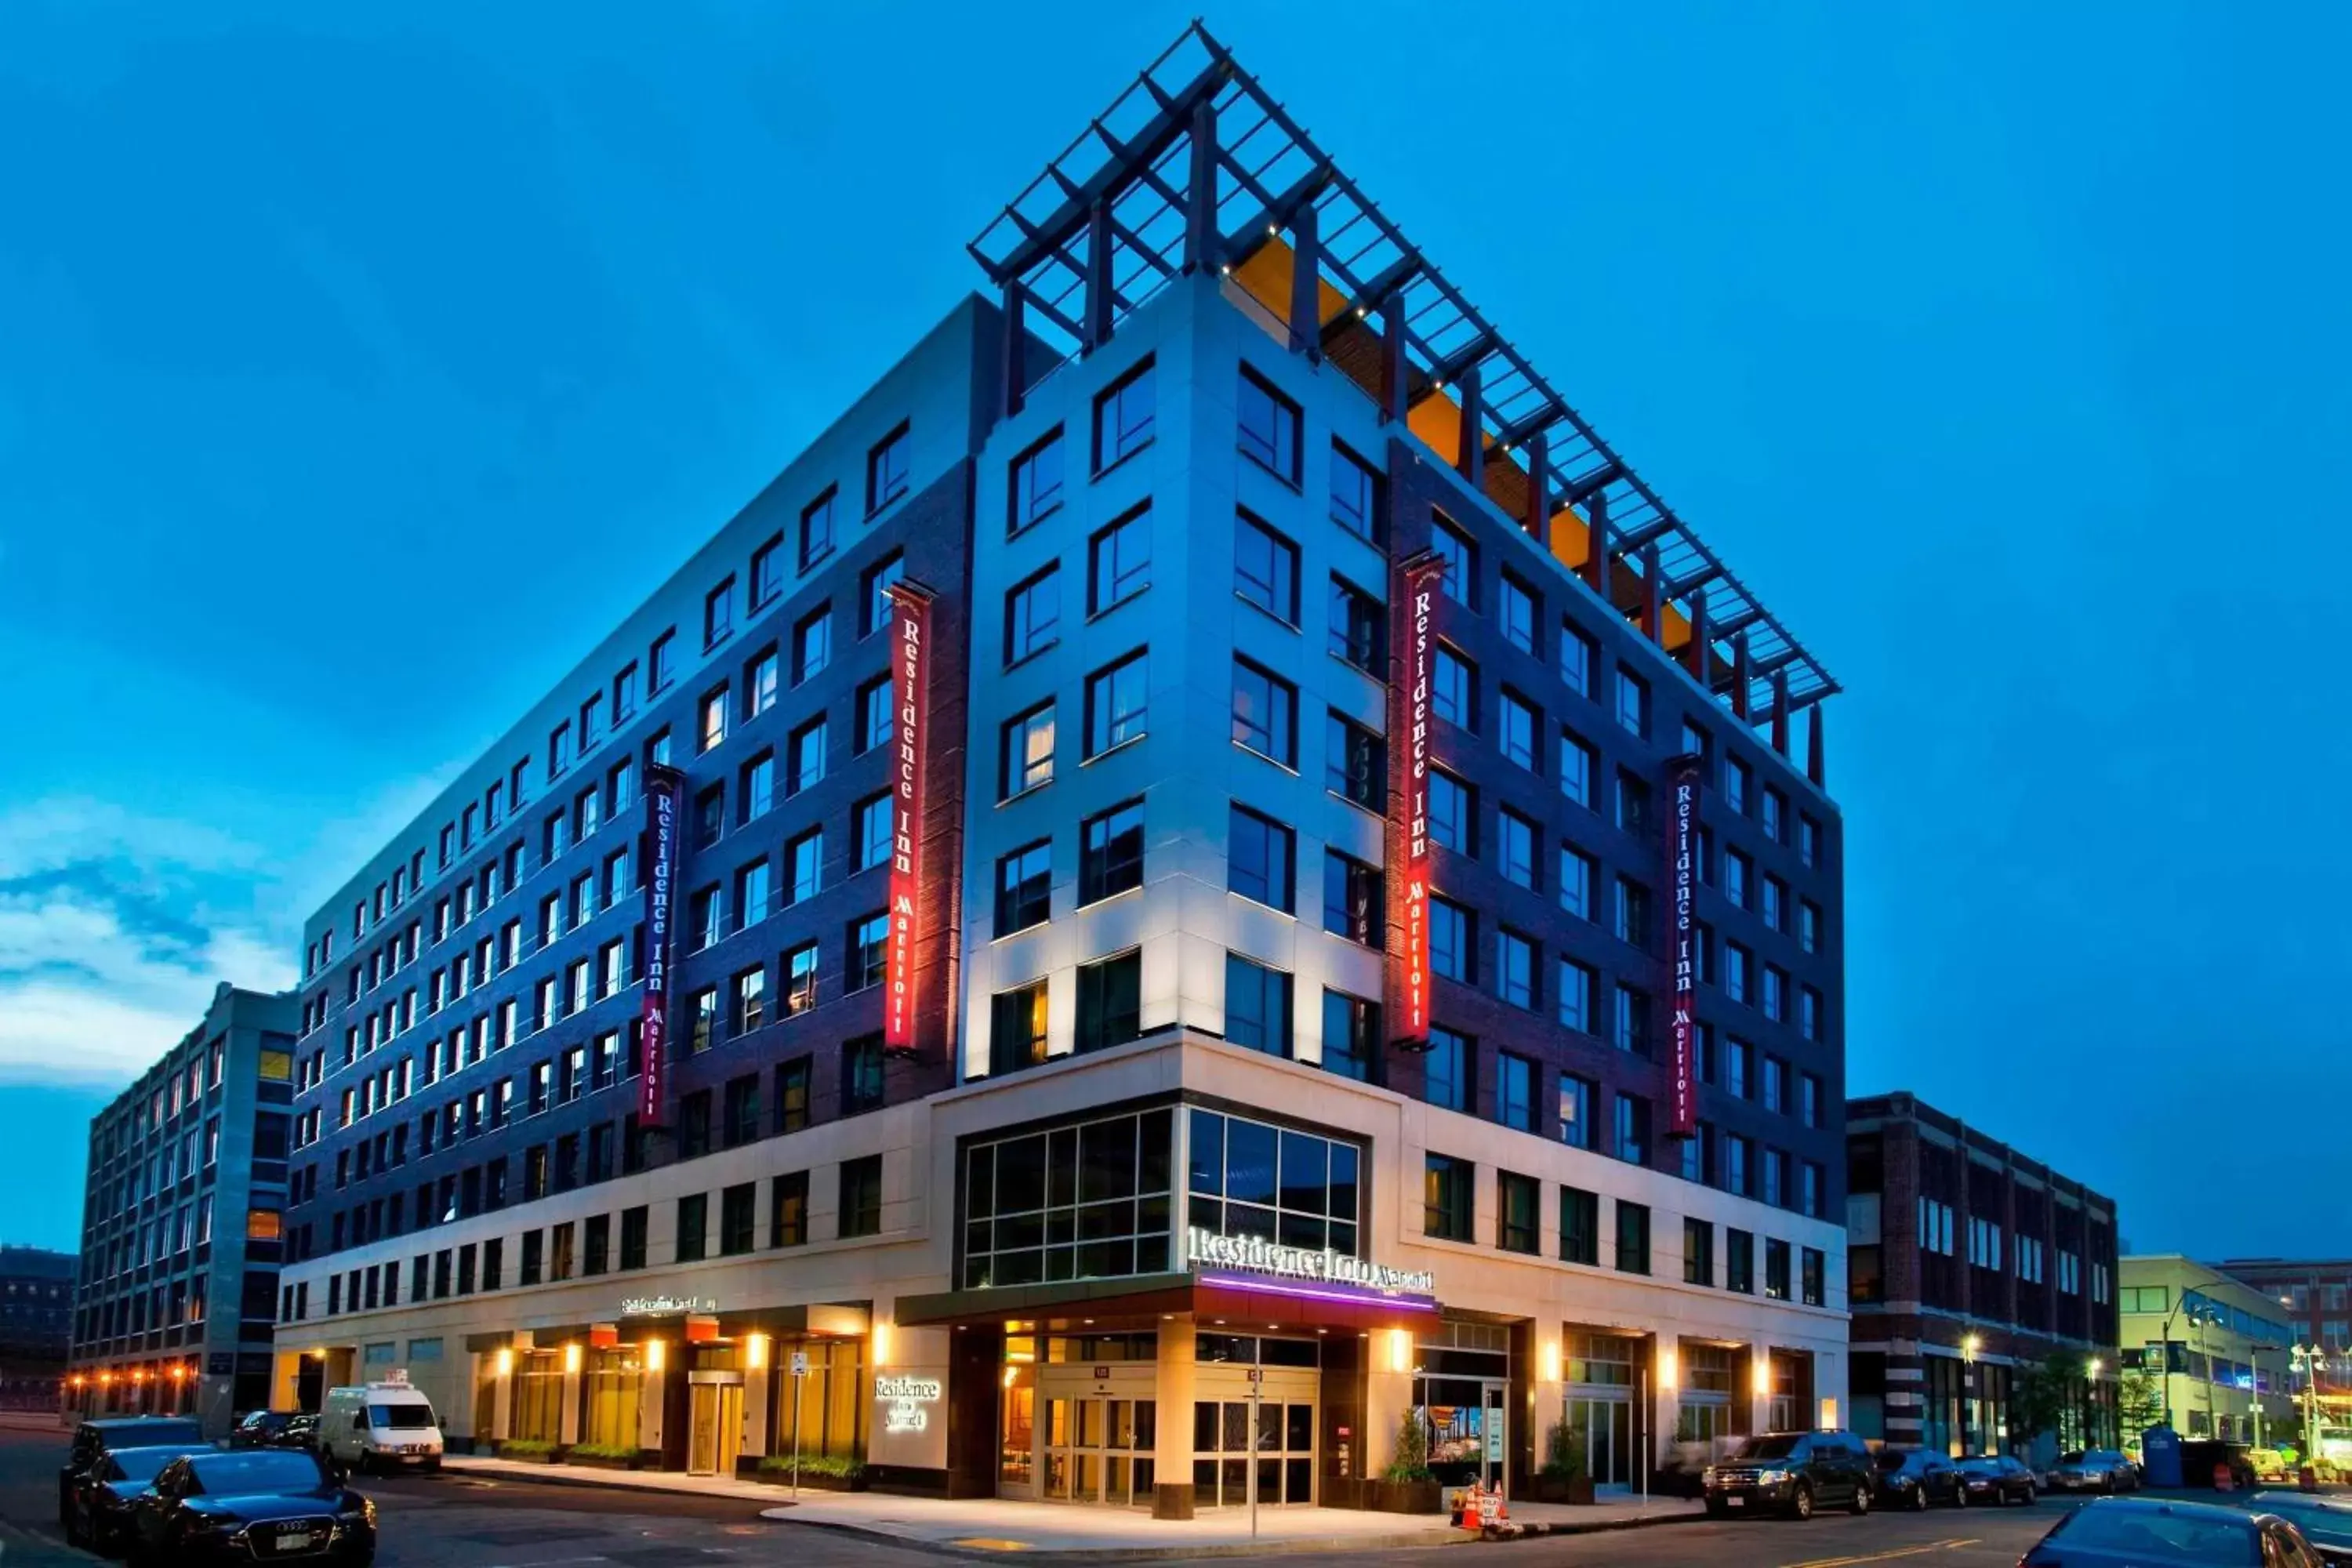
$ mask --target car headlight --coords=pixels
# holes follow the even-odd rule
[[[1705,1468],[1702,1472],[1702,1486],[1710,1486],[1716,1484],[1718,1479],[1717,1468],[1711,1465]]]
[[[1757,1479],[1759,1484],[1767,1486],[1781,1484],[1789,1480],[1789,1471],[1781,1468],[1768,1468],[1759,1472]]]

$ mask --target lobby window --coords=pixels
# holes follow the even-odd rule
[[[1330,450],[1328,513],[1333,521],[1353,535],[1376,546],[1383,544],[1385,532],[1381,502],[1383,480],[1380,471],[1335,441]]]
[[[1327,712],[1326,764],[1326,788],[1342,799],[1376,815],[1384,816],[1388,785],[1385,743],[1380,735],[1333,710]]]
[[[991,1011],[990,1074],[999,1076],[1041,1065],[1046,1060],[1047,1038],[1048,989],[1046,982],[1040,980],[992,995]]]
[[[1647,994],[1622,982],[1616,986],[1613,1042],[1618,1049],[1645,1058],[1652,1054],[1651,1000]]]
[[[1081,856],[1078,903],[1081,907],[1141,886],[1143,861],[1143,802],[1139,799],[1124,803],[1087,819],[1080,825]]]
[[[1613,1097],[1615,1121],[1614,1152],[1619,1159],[1638,1165],[1647,1165],[1651,1149],[1652,1106],[1648,1098],[1619,1090]]]
[[[677,1200],[676,1260],[679,1262],[701,1261],[706,1256],[709,1226],[707,1193],[685,1195]],[[524,1267],[527,1272],[530,1268],[530,1249],[527,1244]],[[535,1233],[525,1241],[535,1238]]]
[[[1650,717],[1650,690],[1647,683],[1622,665],[1618,668],[1616,681],[1616,719],[1621,727],[1635,735],[1645,736],[1649,733]]]
[[[1229,806],[1228,886],[1231,892],[1288,913],[1295,909],[1295,835],[1289,827],[1236,803]]]
[[[1000,748],[1000,799],[1007,799],[1053,781],[1056,734],[1054,704],[1050,700],[1005,721],[1002,728]]]
[[[1299,552],[1297,545],[1246,512],[1237,514],[1235,531],[1235,595],[1261,609],[1285,624],[1296,627],[1299,619]]]
[[[622,1210],[618,1258],[618,1268],[623,1271],[645,1268],[647,1264],[648,1208],[644,1205]]]
[[[1045,922],[1050,917],[1051,839],[1041,839],[1002,857],[998,861],[994,929],[994,935],[1001,938]]]
[[[1237,395],[1238,443],[1240,451],[1292,486],[1299,484],[1301,463],[1301,418],[1298,407],[1246,364],[1241,368]]]
[[[1149,667],[1146,650],[1139,649],[1090,675],[1086,681],[1085,757],[1091,759],[1143,736],[1147,723]]]
[[[1433,1026],[1429,1030],[1430,1048],[1422,1055],[1425,1100],[1433,1106],[1468,1113],[1475,1110],[1474,1041],[1455,1031]]]
[[[1754,1237],[1752,1233],[1738,1229],[1726,1229],[1726,1270],[1725,1288],[1730,1291],[1752,1295],[1756,1289],[1754,1275]]]
[[[1532,1255],[1539,1248],[1539,1187],[1535,1178],[1507,1172],[1497,1172],[1497,1246],[1500,1250]]]
[[[1087,612],[1090,616],[1099,616],[1135,596],[1150,585],[1151,556],[1149,509],[1145,507],[1127,515],[1095,533],[1089,542]]]
[[[753,1251],[755,1241],[756,1183],[743,1183],[728,1186],[721,1191],[719,1248],[720,1256],[739,1256]]]
[[[1475,983],[1475,917],[1461,906],[1433,894],[1429,900],[1430,946],[1432,973],[1468,985]]]
[[[1596,1193],[1564,1185],[1559,1188],[1560,1212],[1560,1260],[1575,1264],[1598,1266],[1600,1253],[1599,1198]]]
[[[1339,1076],[1368,1082],[1373,1079],[1381,1036],[1381,1010],[1379,1003],[1326,988],[1323,1004],[1322,1067]]]
[[[1448,597],[1474,612],[1477,607],[1477,551],[1473,542],[1440,512],[1433,518],[1431,543],[1442,563],[1440,590]]]
[[[905,578],[905,564],[901,552],[894,552],[867,569],[861,576],[861,621],[859,631],[861,637],[880,630],[889,623],[892,603],[888,590]]]
[[[1802,1304],[1812,1306],[1825,1305],[1825,1254],[1820,1249],[1806,1247],[1801,1249],[1801,1264],[1800,1281]]]
[[[808,505],[802,513],[798,553],[799,568],[804,573],[834,549],[834,510],[838,491],[829,487],[818,499]]]
[[[1335,849],[1325,850],[1323,929],[1377,951],[1384,947],[1386,910],[1382,874],[1379,869]]]
[[[1559,902],[1565,911],[1577,918],[1589,921],[1592,918],[1592,888],[1598,868],[1594,858],[1571,844],[1564,843],[1559,847],[1558,868]]]
[[[1173,1111],[1155,1109],[971,1145],[963,1153],[964,1289],[983,1289],[1162,1272],[1171,1265]]]
[[[1229,952],[1226,964],[1225,1038],[1232,1044],[1286,1058],[1291,1053],[1293,990],[1293,976]]]
[[[844,1116],[859,1114],[881,1109],[886,1100],[883,1038],[879,1034],[856,1037],[842,1044],[842,1101]]]
[[[1540,1000],[1538,974],[1538,954],[1533,942],[1508,928],[1497,928],[1496,984],[1497,997],[1511,1005],[1529,1010],[1538,1009]]]
[[[882,1228],[882,1157],[877,1154],[844,1161],[840,1166],[838,1215],[840,1237],[845,1239],[879,1235]]]
[[[888,924],[887,911],[878,911],[848,924],[845,968],[845,994],[852,994],[882,982]]]
[[[809,1201],[808,1172],[802,1170],[774,1176],[771,1182],[771,1211],[768,1246],[773,1248],[803,1246],[809,1239],[808,1214]]]
[[[1093,416],[1093,467],[1097,472],[1140,450],[1153,439],[1156,426],[1156,384],[1153,362],[1146,358],[1095,398]]]
[[[1764,1245],[1765,1259],[1765,1296],[1769,1300],[1784,1300],[1789,1299],[1790,1283],[1790,1249],[1788,1241],[1775,1238],[1767,1238]]]
[[[803,1056],[779,1065],[775,1069],[776,1130],[779,1134],[787,1134],[805,1129],[810,1124],[813,1063],[809,1057]]]
[[[1252,661],[1236,657],[1234,666],[1232,736],[1234,742],[1287,768],[1296,766],[1297,692],[1290,683]]]
[[[1563,727],[1560,731],[1558,753],[1559,787],[1562,794],[1576,804],[1591,808],[1592,805],[1592,784],[1597,757],[1594,749],[1572,730]]]
[[[1078,966],[1075,1048],[1081,1052],[1109,1047],[1135,1039],[1139,1036],[1140,952],[1130,952]]]
[[[1535,1133],[1539,1071],[1538,1064],[1527,1057],[1507,1050],[1496,1053],[1495,1117],[1503,1126]]]
[[[735,580],[731,575],[706,595],[704,637],[706,649],[715,645],[731,634]]]
[[[1424,1234],[1430,1237],[1466,1242],[1474,1240],[1475,1163],[1452,1156],[1430,1152],[1424,1156]]]
[[[1650,1211],[1647,1205],[1620,1199],[1615,1202],[1615,1268],[1617,1271],[1639,1275],[1650,1274]]]
[[[1711,1222],[1686,1215],[1684,1224],[1684,1280],[1687,1284],[1712,1288],[1715,1282],[1714,1252],[1715,1226]]]
[[[1064,499],[1064,431],[1058,427],[1012,461],[1009,473],[1008,536],[1016,535],[1060,509]]]
[[[1328,638],[1330,654],[1377,680],[1386,681],[1386,609],[1379,599],[1335,574],[1330,579]]]
[[[1432,708],[1437,717],[1475,733],[1477,728],[1476,665],[1443,644],[1434,650],[1432,683]]]
[[[1580,961],[1563,955],[1559,962],[1557,976],[1557,1017],[1560,1025],[1583,1034],[1593,1034],[1599,984],[1598,972]]]
[[[866,512],[870,516],[905,494],[910,482],[911,437],[908,426],[903,423],[868,451],[866,468]]]
[[[1534,707],[1522,697],[1506,687],[1500,699],[1497,742],[1506,760],[1531,773],[1538,770],[1536,738],[1539,728],[1539,719]]]
[[[1598,1104],[1599,1088],[1593,1080],[1573,1073],[1562,1072],[1558,1075],[1558,1138],[1571,1147],[1589,1149],[1592,1147],[1594,1107]]]
[[[1432,843],[1466,856],[1475,856],[1476,849],[1475,794],[1471,787],[1454,774],[1433,766],[1428,776],[1428,832]]]
[[[1059,563],[1046,566],[1008,590],[1005,596],[1003,663],[1008,668],[1054,646],[1058,640]]]

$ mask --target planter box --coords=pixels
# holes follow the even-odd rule
[[[562,1462],[564,1451],[558,1449],[544,1451],[509,1451],[501,1446],[494,1457],[513,1462],[523,1463],[551,1464]]]
[[[1365,1482],[1365,1506],[1371,1510],[1407,1514],[1435,1514],[1443,1510],[1444,1488],[1436,1480],[1402,1481],[1377,1479]]]
[[[564,1462],[572,1467],[632,1471],[642,1468],[644,1461],[642,1454],[618,1458],[583,1456],[573,1453],[566,1456]]]

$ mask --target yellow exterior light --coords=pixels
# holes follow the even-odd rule
[[[1675,1346],[1660,1346],[1656,1352],[1656,1373],[1658,1387],[1663,1390],[1673,1390],[1677,1386],[1678,1370],[1678,1354]]]
[[[1772,1389],[1772,1373],[1769,1356],[1759,1352],[1754,1357],[1752,1370],[1752,1391],[1759,1396],[1769,1395]]]
[[[758,1370],[768,1366],[770,1339],[765,1333],[752,1333],[747,1337],[745,1350],[746,1364],[749,1369]]]
[[[97,1375],[98,1384],[102,1387],[110,1385],[112,1380],[111,1371],[102,1370]]]
[[[583,1348],[578,1342],[565,1344],[563,1357],[563,1366],[566,1373],[578,1373],[583,1366]]]
[[[1962,1339],[1960,1345],[1964,1359],[1972,1362],[1982,1348],[1982,1342],[1979,1335],[1970,1332]]]
[[[666,1363],[666,1342],[656,1338],[646,1341],[644,1351],[644,1360],[646,1370],[657,1372],[664,1370]]]
[[[1549,1383],[1560,1382],[1562,1373],[1562,1360],[1560,1344],[1556,1341],[1547,1341],[1542,1345],[1540,1354],[1540,1375],[1543,1382]]]
[[[878,1320],[873,1322],[871,1329],[871,1352],[874,1364],[878,1367],[890,1364],[892,1343],[892,1325],[888,1321]]]
[[[2088,1359],[2086,1365],[2086,1377],[2094,1382],[2098,1379],[2103,1370],[2104,1364],[2102,1358],[2095,1356]]]
[[[514,1363],[513,1351],[509,1348],[501,1348],[496,1352],[495,1363],[496,1375],[502,1378],[512,1375]]]
[[[1412,1331],[1402,1329],[1394,1329],[1389,1331],[1390,1370],[1396,1373],[1408,1373],[1412,1369],[1414,1342]]]
[[[1010,1389],[1014,1385],[1020,1371],[1017,1366],[1008,1365],[1004,1371],[1003,1383],[1003,1388]]]
[[[1839,1403],[1835,1397],[1824,1396],[1819,1401],[1820,1410],[1819,1426],[1825,1429],[1834,1429],[1838,1426]]]

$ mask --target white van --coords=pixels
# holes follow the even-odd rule
[[[437,1471],[444,1453],[444,1438],[429,1400],[399,1373],[390,1381],[328,1389],[315,1440],[320,1452],[355,1470],[414,1468]]]

